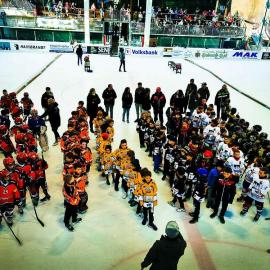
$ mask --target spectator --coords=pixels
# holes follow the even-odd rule
[[[89,117],[90,132],[94,133],[93,126],[93,121],[95,117],[96,119],[98,109],[98,105],[99,105],[101,101],[94,88],[91,88],[87,97],[87,113]]]
[[[44,92],[41,98],[41,104],[45,112],[47,110],[48,106],[48,99],[52,98],[53,100],[54,98],[54,96],[52,92],[50,87],[46,87],[45,94]]]
[[[163,109],[166,103],[166,98],[164,94],[162,92],[160,87],[157,87],[156,89],[156,93],[153,94],[151,98],[151,104],[153,108],[154,112],[154,121],[157,121],[159,116],[159,120],[162,126],[163,126]]]
[[[227,88],[227,85],[224,84],[222,87],[217,93],[215,97],[215,104],[217,107],[217,118],[220,118],[220,111],[222,117],[225,113],[229,105],[230,101],[230,94]]]
[[[206,82],[202,83],[202,84],[201,88],[198,89],[198,93],[199,103],[201,104],[202,99],[206,99],[206,103],[207,102],[210,96],[210,93]]]
[[[150,111],[151,107],[150,93],[150,89],[149,88],[145,88],[145,90],[143,94],[142,103],[142,112],[149,111]]]
[[[180,90],[175,91],[177,92],[173,94],[170,101],[170,104],[172,104],[172,106],[182,114],[184,112],[185,104],[185,97],[182,90],[178,89]]]
[[[110,114],[110,116],[113,120],[113,109],[115,102],[115,100],[117,97],[115,90],[113,88],[112,84],[109,84],[107,88],[104,91],[102,95],[102,97],[104,100],[105,109],[107,114]]]
[[[123,93],[122,98],[122,106],[123,110],[122,121],[125,122],[125,115],[127,115],[127,123],[129,123],[129,113],[131,106],[133,102],[133,98],[131,93],[130,92],[130,88],[128,87],[126,87]]]
[[[193,111],[197,108],[198,104],[197,86],[196,85],[194,82],[194,79],[191,79],[189,84],[187,86],[185,96],[185,112],[187,108],[190,110],[190,114],[192,115]]]
[[[156,241],[149,251],[144,260],[141,264],[141,270],[151,265],[151,270],[176,270],[178,262],[181,256],[183,256],[185,249],[187,245],[179,230],[178,224],[174,221],[167,222],[166,231],[166,236],[161,236],[160,240]]]
[[[119,57],[120,61],[119,72],[123,71],[121,69],[123,65],[124,71],[125,72],[126,72],[125,63],[125,53],[123,48],[120,48]]]

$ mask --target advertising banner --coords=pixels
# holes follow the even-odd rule
[[[45,43],[41,42],[22,41],[21,41],[10,41],[10,46],[11,50],[22,51],[33,51],[48,52],[49,50],[49,45]]]
[[[8,42],[0,41],[0,50],[11,50],[11,47],[10,42]]]
[[[94,54],[98,54],[109,55],[110,51],[110,47],[108,46],[87,46],[87,53]]]
[[[256,59],[254,60],[261,59],[262,57],[262,52],[256,51],[236,51],[234,50],[229,52],[228,57],[231,59],[240,59],[247,60],[245,59],[251,60]]]
[[[145,56],[162,56],[163,54],[163,48],[152,47],[148,48],[138,47],[134,47],[132,48],[125,48],[125,54],[128,55]]]
[[[265,60],[270,60],[270,52],[263,52],[262,55],[262,59]]]

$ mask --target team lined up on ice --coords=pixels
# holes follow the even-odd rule
[[[222,208],[219,216],[221,223],[225,222],[224,217],[228,204],[233,202],[236,191],[236,183],[243,178],[243,191],[239,200],[245,199],[241,214],[245,214],[254,200],[257,208],[257,213],[254,220],[258,220],[263,209],[263,203],[269,188],[268,176],[269,158],[269,142],[265,133],[261,132],[261,127],[257,125],[249,129],[248,123],[236,114],[236,109],[230,107],[229,93],[225,85],[217,94],[215,100],[217,111],[218,119],[215,119],[214,105],[206,105],[210,94],[205,82],[198,91],[193,79],[187,86],[185,96],[180,89],[171,97],[170,106],[166,111],[167,119],[167,140],[166,129],[163,125],[163,109],[167,100],[159,87],[150,99],[150,89],[144,89],[140,82],[135,92],[135,104],[137,116],[139,138],[141,147],[147,146],[148,156],[153,156],[154,166],[154,171],[158,173],[163,162],[163,180],[168,176],[171,184],[174,198],[170,204],[174,206],[178,199],[180,206],[180,211],[184,211],[184,201],[192,196],[195,209],[190,215],[192,216],[191,224],[199,220],[200,204],[207,195],[207,207],[212,207],[214,211],[211,217],[216,217],[222,200]],[[79,102],[77,110],[73,112],[68,127],[61,140],[61,148],[65,155],[64,172],[66,205],[65,224],[68,229],[74,230],[69,220],[78,221],[77,214],[78,209],[82,212],[86,211],[87,195],[85,187],[92,158],[91,151],[86,145],[89,139],[87,117],[90,117],[90,128],[97,136],[97,151],[99,155],[99,165],[106,177],[106,183],[110,184],[109,176],[113,175],[114,186],[117,192],[120,176],[122,180],[122,186],[126,194],[130,196],[129,202],[131,206],[137,206],[137,214],[143,209],[144,216],[143,225],[149,220],[149,225],[157,229],[153,222],[153,209],[157,202],[157,190],[155,182],[151,179],[149,170],[144,169],[141,176],[139,162],[135,157],[134,152],[127,148],[127,142],[123,139],[118,150],[112,152],[110,144],[113,138],[113,120],[106,118],[108,112],[113,116],[114,101],[118,97],[110,84],[102,94],[106,111],[99,107],[100,99],[92,88],[87,98],[87,111],[83,106],[83,102]],[[14,151],[7,129],[8,119],[8,109],[14,120],[18,115],[18,103],[13,93],[9,94],[5,93],[1,99],[1,105],[4,109],[1,118],[1,149],[6,156],[11,156]],[[42,98],[43,106],[45,110],[44,116],[49,115],[49,121],[55,134],[56,144],[60,138],[57,129],[60,125],[60,117],[57,105],[48,87]],[[125,114],[129,115],[129,110],[133,101],[132,95],[129,88],[123,95],[123,122]],[[23,144],[24,152],[36,152],[36,147],[27,139]],[[43,175],[40,181],[30,181],[38,194],[39,186],[46,186]],[[41,118],[35,115],[35,110],[29,121],[36,116],[37,129],[44,124]],[[30,131],[26,126],[18,128],[20,134],[24,132],[31,137]],[[154,113],[154,122],[149,111],[152,105]],[[9,168],[5,164],[7,171],[13,171],[15,167]],[[5,100],[12,100],[7,108]],[[9,177],[5,175],[3,179],[6,184]],[[32,129],[34,135],[40,138],[39,134]],[[45,194],[44,200],[49,199],[49,195]],[[23,164],[28,165],[29,160],[25,160]],[[145,189],[140,186],[145,183]]]

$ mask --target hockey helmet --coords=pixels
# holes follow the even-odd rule
[[[29,152],[28,154],[28,158],[33,161],[37,159],[38,159],[38,154],[35,152]]]
[[[28,92],[24,92],[23,96],[24,94],[24,97],[29,97],[29,93]]]
[[[262,132],[259,134],[259,138],[262,140],[266,140],[268,138],[268,134],[264,132]]]
[[[25,140],[26,139],[25,134],[21,133],[18,133],[15,138],[16,143],[23,143]]]
[[[8,130],[7,126],[5,125],[0,125],[0,132],[1,134],[5,134]]]
[[[252,128],[253,130],[259,133],[260,131],[261,133],[262,127],[261,125],[260,125],[254,125]]]
[[[203,154],[203,157],[207,159],[211,159],[213,156],[213,151],[209,150],[205,150]]]
[[[8,177],[10,173],[7,169],[3,169],[0,173],[1,178],[7,178]]]
[[[11,92],[10,94],[9,92],[9,96],[13,99],[16,98],[16,93],[15,92]]]
[[[16,117],[14,121],[16,125],[21,125],[23,122],[22,118],[20,117]]]
[[[3,163],[5,167],[13,166],[15,163],[14,159],[11,157],[6,157],[8,158],[4,158]]]
[[[184,175],[186,171],[184,167],[180,166],[179,166],[177,170],[177,173],[180,175]]]
[[[20,163],[25,163],[27,159],[27,157],[26,153],[22,152],[19,152],[16,157],[17,161]]]
[[[27,124],[23,124],[21,127],[22,130],[26,132],[29,130],[29,125]]]
[[[203,176],[207,176],[208,174],[208,170],[204,168],[199,168],[197,171],[198,175]]]

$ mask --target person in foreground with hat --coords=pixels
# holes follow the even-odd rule
[[[144,260],[141,264],[141,270],[151,265],[150,270],[177,270],[177,265],[180,257],[184,255],[184,252],[187,245],[184,239],[179,230],[178,224],[174,221],[169,221],[166,226],[166,236],[162,235],[160,239],[156,241],[150,249]]]

